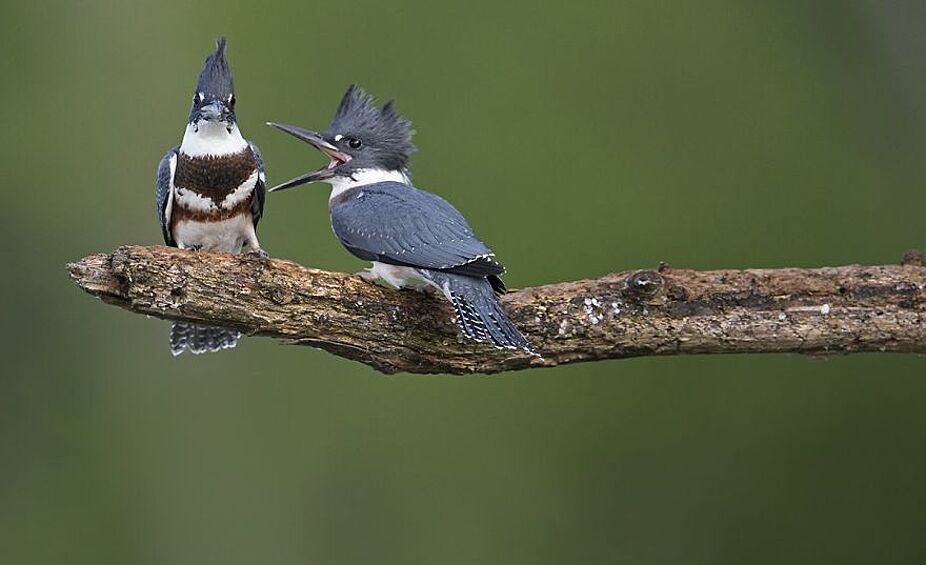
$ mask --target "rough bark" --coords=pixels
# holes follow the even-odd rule
[[[68,266],[72,279],[84,290],[102,300],[140,314],[235,327],[248,334],[275,337],[289,343],[314,346],[369,365],[383,372],[448,373],[485,373],[634,356],[703,353],[784,353],[827,354],[861,352],[926,352],[926,268],[919,253],[907,253],[901,265],[699,271],[662,266],[656,269],[610,274],[597,279],[546,285],[509,293],[502,300],[513,321],[543,354],[543,359],[464,340],[452,324],[453,311],[442,298],[413,291],[388,290],[362,280],[358,276],[306,268],[289,261],[157,247],[126,246],[110,254],[91,255]]]

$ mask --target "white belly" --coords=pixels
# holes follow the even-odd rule
[[[422,278],[422,277],[415,268],[402,266],[397,266],[374,261],[368,272],[376,278],[379,278],[396,288],[418,288],[430,284]]]
[[[236,217],[216,222],[199,222],[188,220],[180,220],[174,228],[173,233],[174,238],[180,248],[198,247],[209,250],[237,253],[248,239],[253,227],[251,214],[241,214]]]

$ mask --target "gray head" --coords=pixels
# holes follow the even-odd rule
[[[236,118],[234,108],[235,104],[234,89],[231,71],[225,56],[226,40],[223,36],[216,41],[216,49],[206,59],[197,81],[196,89],[193,95],[193,102],[189,120],[190,124],[197,124],[200,120],[224,122],[229,129],[235,122]]]
[[[295,178],[272,189],[277,190],[288,188],[309,182],[325,180],[334,177],[348,177],[360,170],[376,169],[406,172],[410,155],[416,149],[412,141],[412,124],[398,113],[392,101],[388,102],[380,108],[376,108],[374,98],[357,85],[351,85],[345,93],[331,123],[322,134],[294,126],[272,123],[268,124],[309,143],[330,157],[331,161],[326,167]]]

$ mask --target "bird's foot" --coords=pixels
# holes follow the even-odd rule
[[[183,248],[185,249],[196,252],[200,251],[204,249],[204,246],[201,244],[191,244],[193,245],[188,245]]]
[[[268,252],[261,248],[257,248],[255,249],[251,249],[246,252],[246,256],[253,258],[266,259],[271,258]]]

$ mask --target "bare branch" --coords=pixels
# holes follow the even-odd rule
[[[811,354],[866,352],[926,352],[926,268],[919,253],[908,253],[901,265],[702,271],[669,268],[610,274],[598,279],[546,285],[509,293],[503,300],[512,320],[545,356],[539,360],[519,351],[499,350],[461,338],[452,322],[453,311],[443,299],[413,291],[391,291],[366,282],[356,276],[305,268],[289,261],[155,247],[126,246],[111,254],[92,255],[68,266],[72,279],[83,289],[107,302],[141,314],[235,327],[248,334],[275,337],[290,343],[319,347],[340,356],[363,362],[383,372],[450,373],[489,373],[533,367],[636,356],[711,353],[793,352]]]

